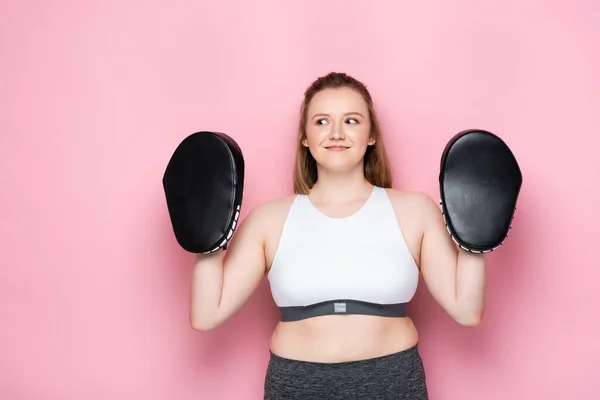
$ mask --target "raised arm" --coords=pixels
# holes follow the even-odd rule
[[[477,326],[483,315],[485,297],[486,265],[484,256],[480,254],[473,254],[458,248],[450,236],[444,223],[441,211],[437,205],[430,197],[423,195],[420,205],[423,218],[423,237],[421,246],[420,267],[425,282],[433,297],[453,320],[464,326]]]
[[[208,331],[216,328],[228,320],[235,312],[239,310],[254,292],[264,275],[266,267],[264,249],[265,236],[264,207],[258,207],[250,212],[248,216],[242,221],[230,243],[227,251],[221,251],[208,255],[198,255],[193,270],[190,291],[190,322],[193,329],[200,331]]]

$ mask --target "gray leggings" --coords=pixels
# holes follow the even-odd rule
[[[428,395],[424,367],[416,344],[409,349],[389,355],[364,360],[336,363],[323,363],[294,360],[283,358],[271,353],[270,359],[267,369],[264,390],[264,400],[313,400],[322,400],[397,399],[428,400]]]

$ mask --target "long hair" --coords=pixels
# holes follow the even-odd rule
[[[360,93],[367,104],[371,126],[371,138],[375,139],[375,145],[368,146],[364,158],[364,174],[367,181],[376,186],[390,188],[392,184],[392,179],[389,161],[382,138],[379,120],[376,113],[370,93],[364,84],[351,76],[344,73],[332,72],[315,80],[307,89],[304,94],[304,98],[300,110],[300,118],[297,135],[297,145],[296,158],[293,175],[293,186],[295,194],[307,194],[314,185],[318,178],[316,161],[311,154],[309,149],[301,144],[306,137],[307,111],[310,103],[314,96],[322,90],[346,87],[353,89]]]

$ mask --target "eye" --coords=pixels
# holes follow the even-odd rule
[[[316,119],[316,124],[318,125],[322,125],[327,122],[326,119],[318,119],[317,121]]]
[[[351,118],[345,121],[348,123],[355,124],[359,123],[358,122],[358,120],[354,119],[355,118]]]

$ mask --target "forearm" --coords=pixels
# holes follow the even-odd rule
[[[485,297],[486,269],[486,263],[484,255],[470,253],[459,249],[456,270],[456,317],[462,324],[472,326],[478,324],[482,316],[484,307]]]
[[[223,267],[223,252],[220,251],[216,253],[208,255],[199,255],[196,260],[192,275],[190,291],[190,323],[194,329],[203,331],[212,329],[212,327],[218,325],[218,311],[222,293],[224,276]]]

